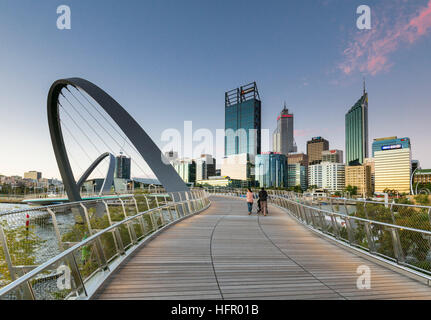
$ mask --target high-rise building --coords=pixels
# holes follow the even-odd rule
[[[374,193],[375,187],[375,165],[374,158],[365,158],[364,161],[364,165],[366,165],[370,167],[371,173],[371,187],[372,191],[370,192]]]
[[[345,168],[344,164],[338,163],[322,162],[322,163],[309,166],[308,171],[308,182],[309,186],[316,186],[327,190],[331,192],[342,191],[345,187]]]
[[[131,176],[131,158],[128,157],[121,154],[121,155],[116,157],[115,166],[114,178],[130,180]]]
[[[289,114],[289,113],[285,103],[283,109],[277,118],[277,127],[273,134],[273,151],[276,152],[287,155],[288,153],[292,153],[297,152],[297,148],[294,141],[294,118],[293,114]]]
[[[309,164],[309,165],[318,164],[323,161],[322,160],[322,152],[329,149],[329,142],[325,139],[321,137],[314,137],[309,141],[307,141],[307,153]]]
[[[346,166],[345,171],[345,185],[359,188],[358,189],[358,194],[364,197],[372,195],[373,191],[372,189],[371,170],[371,166],[366,164],[362,164],[364,165]]]
[[[42,173],[37,171],[29,171],[24,173],[24,179],[39,180],[42,178]]]
[[[261,103],[257,87],[255,82],[249,84],[236,89],[231,90],[225,93],[225,156],[236,154],[248,153],[252,155],[260,154],[261,150]]]
[[[408,138],[403,138],[399,139],[395,137],[391,137],[388,139],[375,139],[373,143],[373,149],[375,165],[375,192],[384,192],[385,189],[394,190],[400,193],[410,193],[410,187],[411,169],[412,161],[410,139]]]
[[[295,154],[290,154],[287,156],[288,160],[288,164],[294,164],[299,163],[303,166],[308,166],[308,158],[307,154],[301,153],[293,153]]]
[[[294,187],[300,185],[302,190],[306,190],[308,186],[308,179],[307,168],[308,166],[301,165],[300,163],[290,164],[288,162],[288,187]]]
[[[364,159],[368,157],[368,94],[365,89],[365,81],[364,86],[363,95],[347,113],[345,116],[345,123],[346,165],[363,164]]]
[[[264,187],[288,187],[287,174],[287,159],[286,155],[274,153],[275,152],[269,152],[257,155],[255,159],[255,180],[259,182],[259,186]]]
[[[388,150],[391,148],[397,148],[395,149],[404,148],[410,148],[410,142],[409,138],[404,138],[398,139],[397,136],[392,136],[390,137],[380,138],[374,139],[372,146],[372,155],[374,158],[376,150],[377,151]]]
[[[185,159],[178,159],[172,162],[172,164],[174,168],[178,173],[181,178],[182,178],[184,182],[189,183],[194,183],[196,180],[196,162],[191,159],[183,158]]]
[[[206,154],[202,154],[199,158],[195,160],[196,164],[196,180],[207,180],[210,176],[215,176],[216,166],[216,159],[214,158],[210,155]]]
[[[244,154],[232,155],[228,156],[222,159],[221,168],[221,176],[227,176],[232,179],[241,180],[246,180],[251,179],[254,174],[253,166],[254,162],[254,156],[247,153],[242,153]]]
[[[322,151],[322,162],[343,163],[343,151],[341,150],[337,150],[333,149],[335,150],[328,150]]]
[[[417,169],[415,173],[413,182],[416,183],[426,184],[431,183],[431,169]]]

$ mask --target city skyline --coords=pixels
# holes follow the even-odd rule
[[[92,4],[72,3],[72,30],[60,31],[55,28],[57,2],[51,1],[37,4],[27,1],[25,10],[14,4],[0,4],[1,32],[8,49],[0,53],[2,67],[0,105],[3,120],[0,135],[10,138],[2,140],[0,174],[20,175],[29,170],[42,171],[45,177],[59,178],[46,122],[46,98],[50,84],[57,78],[78,75],[100,84],[130,112],[160,147],[164,145],[160,138],[164,128],[182,128],[184,120],[192,120],[195,128],[224,128],[223,92],[243,84],[256,80],[262,100],[262,128],[273,132],[276,126],[274,119],[286,99],[289,112],[295,113],[295,138],[299,152],[305,152],[305,142],[316,135],[329,140],[330,149],[344,149],[344,114],[361,95],[362,77],[366,77],[369,100],[369,146],[374,138],[393,136],[411,138],[413,158],[419,160],[423,168],[431,168],[431,151],[427,149],[428,139],[424,134],[431,96],[426,84],[431,68],[426,62],[430,51],[431,1],[421,1],[407,4],[402,1],[385,1],[371,6],[374,21],[371,31],[356,30],[355,2],[320,1],[316,4],[274,3],[260,12],[258,2],[253,9],[247,7],[244,16],[255,12],[258,23],[256,30],[261,46],[253,51],[249,44],[238,45],[227,52],[221,44],[235,39],[233,31],[248,23],[242,19],[235,21],[231,15],[208,3],[171,4],[168,9],[160,3],[135,3],[138,10],[133,12],[113,3],[109,8],[96,1]],[[123,20],[120,24],[94,21],[95,12],[109,21]],[[310,19],[298,19],[295,15],[308,12]],[[156,19],[163,16],[168,23],[164,26]],[[401,28],[409,25],[417,27],[413,31]],[[180,13],[176,20],[169,22],[174,13]],[[358,40],[358,48],[351,45],[352,39]],[[181,109],[182,118],[167,115],[174,115]],[[201,45],[189,46],[197,38]],[[372,51],[369,40],[378,45]],[[92,39],[97,36],[99,40],[96,45]],[[251,53],[243,57],[244,49]],[[318,34],[328,35],[322,40]],[[140,14],[147,19],[139,20]],[[167,41],[159,39],[162,34]]]

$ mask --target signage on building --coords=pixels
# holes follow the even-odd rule
[[[401,144],[398,144],[394,145],[390,145],[382,146],[381,148],[382,150],[386,150],[401,149],[402,147],[402,145]]]

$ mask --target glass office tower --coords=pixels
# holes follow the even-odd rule
[[[287,158],[286,155],[270,152],[268,153],[260,154],[256,156],[255,161],[255,180],[259,182],[259,187],[287,187],[288,185]]]
[[[364,86],[364,91],[362,96],[348,112],[345,116],[345,118],[346,160],[346,165],[356,165],[363,164],[365,158],[368,158],[368,94],[365,89],[365,83]]]
[[[131,176],[131,158],[125,156],[121,154],[121,155],[116,157],[115,166],[114,178],[125,179],[130,180]]]
[[[249,84],[225,93],[225,156],[246,153],[254,155],[260,154],[261,150],[261,103],[257,87],[255,82]]]

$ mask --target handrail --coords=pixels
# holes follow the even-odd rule
[[[349,215],[346,207],[346,213],[331,211],[303,203],[305,199],[292,192],[277,190],[274,192],[268,191],[268,201],[285,210],[301,223],[325,236],[353,249],[384,262],[391,264],[401,270],[406,271],[430,282],[431,278],[431,261],[428,257],[431,250],[431,231],[415,227],[405,226],[395,223],[398,217],[412,220],[405,220],[406,224],[417,226],[422,222],[424,227],[431,228],[431,210],[424,212],[410,212],[403,216],[403,210],[393,210],[395,203],[389,204],[388,216],[394,223],[390,223],[369,219],[368,215],[373,211],[363,211],[367,218]],[[245,193],[241,190],[225,190],[219,188],[215,190],[207,190],[210,194],[226,195],[236,197],[243,197]],[[422,214],[421,219],[424,219],[423,213],[429,217],[425,220],[415,220],[415,214]],[[408,205],[410,207],[431,209],[431,207]],[[384,203],[376,202],[383,207]]]
[[[143,233],[136,242],[136,235],[132,232],[135,241],[133,244],[134,250],[142,243],[152,235],[152,233],[192,214],[195,214],[207,208],[210,204],[207,193],[204,190],[198,191],[193,190],[188,192],[185,200],[175,200],[174,194],[170,193],[172,200],[168,202],[166,195],[165,200],[166,204],[140,212],[131,216],[127,216],[122,220],[110,225],[67,249],[28,272],[0,289],[0,298],[18,288],[27,284],[31,287],[30,281],[43,272],[47,270],[51,267],[67,258],[75,260],[74,255],[79,249],[95,243],[101,246],[100,237],[113,231],[114,241],[122,242],[121,238],[115,240],[114,233],[119,230],[121,226],[125,225],[128,227],[130,222],[138,220],[145,215],[150,215],[151,221],[153,221],[153,213],[160,212],[161,224],[156,223],[156,225],[152,224],[152,230],[148,233],[143,232]],[[78,201],[80,205],[100,202],[100,200],[91,200],[89,201]],[[166,222],[162,212],[167,209],[171,218]],[[82,280],[79,268],[77,272],[85,291],[85,281]],[[78,286],[75,282],[75,294],[79,297]],[[176,219],[174,219],[170,208],[174,208],[176,215]],[[96,271],[101,270],[103,266],[99,265]],[[114,270],[118,266],[119,262],[117,260]],[[125,257],[119,259],[121,264]],[[118,257],[119,252],[113,257]],[[34,294],[29,295],[34,299]],[[53,206],[45,206],[46,209]],[[107,266],[113,265],[113,262]],[[132,195],[130,198],[135,199]],[[124,203],[122,206],[124,211]],[[68,203],[69,207],[72,204]]]
[[[59,204],[46,205],[42,206],[38,206],[30,208],[16,209],[0,212],[0,217],[8,215],[20,213],[27,212],[39,211],[47,209],[56,209],[64,207],[69,207],[76,204],[83,203],[89,204],[91,203],[95,203],[101,200],[114,200],[118,198],[132,198],[135,196],[130,194],[125,194],[123,195],[113,195],[112,198],[108,198],[104,199],[104,198],[77,201],[73,202],[67,202]]]

